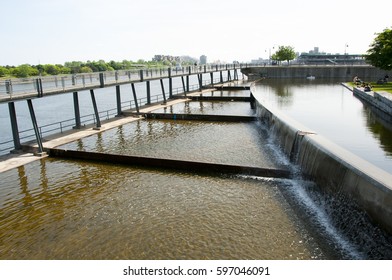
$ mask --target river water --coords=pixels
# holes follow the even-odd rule
[[[360,157],[380,168],[392,174],[392,124],[390,118],[387,121],[379,117],[377,113],[369,106],[353,96],[352,92],[341,85],[339,80],[274,79],[270,79],[257,84],[255,94],[262,100],[282,111],[292,118],[303,124],[316,133],[320,134]]]
[[[184,172],[47,158],[0,174],[0,259],[386,259],[392,258],[391,239],[376,227],[371,226],[365,214],[358,212],[347,202],[324,194],[317,185],[296,175],[293,179],[275,179],[247,176],[206,175]],[[261,123],[229,123],[159,120],[139,120],[66,145],[62,148],[72,149],[138,155],[254,166],[288,168],[297,174],[297,170],[281,152],[273,136]],[[249,103],[225,102],[190,102],[176,105],[165,110],[174,112],[217,114],[254,115]],[[227,93],[215,92],[214,94],[247,94],[231,92]]]

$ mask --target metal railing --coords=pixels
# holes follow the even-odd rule
[[[239,69],[252,66],[258,66],[251,64],[226,64],[222,65],[206,65],[182,67],[145,69],[135,70],[122,70],[79,74],[36,77],[20,79],[16,79],[0,80],[0,102],[8,102],[17,99],[36,97],[41,97],[45,95],[62,93],[116,85],[158,79],[200,74],[221,71]]]

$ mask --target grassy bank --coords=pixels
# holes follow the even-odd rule
[[[389,82],[385,84],[378,84],[375,82],[371,83],[373,91],[380,92],[384,91],[392,94],[392,82]],[[352,82],[350,82],[346,84],[348,84],[353,87],[355,87],[355,84]]]

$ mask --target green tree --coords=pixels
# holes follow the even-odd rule
[[[82,62],[78,61],[73,61],[71,62],[66,62],[64,65],[65,67],[70,69],[71,71],[71,73],[79,73],[80,71],[81,66],[82,68]]]
[[[9,75],[9,70],[7,68],[0,66],[0,77],[4,77],[8,75]]]
[[[123,60],[122,62],[123,68],[124,69],[131,69],[132,67],[132,63],[133,65],[132,61]]]
[[[92,73],[93,71],[90,67],[86,66],[82,66],[84,67],[81,67],[79,71],[81,72],[79,73]]]
[[[31,76],[35,76],[39,75],[39,70],[35,68],[28,64],[23,64],[13,69],[12,72],[13,75],[19,78],[25,78]]]
[[[291,60],[295,59],[296,55],[293,47],[289,46],[280,46],[278,50],[275,54],[273,54],[271,58],[274,60],[279,61],[287,61],[288,65],[290,61]]]
[[[375,38],[373,42],[370,46],[370,48],[367,52],[366,59],[370,64],[381,69],[386,70],[392,70],[392,30],[387,28],[381,33],[376,33],[377,37]]]
[[[71,73],[71,69],[60,64],[56,64],[55,66],[57,66],[59,70],[59,74],[69,74]]]
[[[51,75],[58,75],[60,72],[60,68],[58,66],[50,64],[46,64],[45,66],[44,64],[44,70],[46,74]]]

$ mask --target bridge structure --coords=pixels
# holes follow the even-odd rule
[[[130,70],[113,71],[79,74],[56,76],[49,76],[20,79],[12,79],[0,81],[0,103],[8,103],[9,114],[11,125],[14,150],[18,151],[22,149],[20,134],[17,121],[17,114],[15,106],[15,101],[26,101],[28,106],[35,137],[38,145],[38,152],[43,153],[42,138],[42,134],[38,126],[32,99],[62,94],[73,93],[74,120],[72,127],[75,129],[81,128],[82,124],[79,105],[79,93],[82,91],[89,91],[94,112],[94,122],[97,130],[101,127],[100,115],[94,92],[96,89],[114,87],[116,94],[116,116],[120,116],[124,114],[121,98],[121,85],[130,84],[132,89],[133,102],[135,114],[139,114],[139,107],[152,104],[152,89],[150,83],[159,79],[161,88],[161,99],[165,104],[168,97],[170,99],[179,94],[186,94],[193,91],[201,91],[204,87],[209,87],[226,82],[234,81],[239,79],[239,71],[243,68],[252,67],[257,65],[245,64],[226,64],[224,65],[207,65],[183,67],[150,69]],[[138,83],[145,83],[146,100],[142,105],[135,86]],[[173,87],[173,78],[181,79],[182,89],[174,91]],[[191,75],[197,77],[197,85],[190,85],[190,79]],[[169,87],[165,89],[165,83]]]
[[[358,74],[362,77],[370,76],[377,77],[385,73],[380,70],[371,66],[344,65],[326,66],[300,65],[280,66],[267,66],[263,64],[222,64],[220,65],[206,65],[183,67],[113,71],[55,76],[49,76],[19,79],[0,80],[0,104],[7,102],[12,133],[12,140],[0,144],[11,146],[17,151],[22,149],[21,140],[26,138],[19,136],[26,131],[20,131],[18,127],[15,101],[26,101],[31,119],[34,135],[28,135],[35,138],[39,147],[39,151],[43,152],[42,141],[42,129],[38,126],[32,99],[62,94],[73,94],[74,117],[65,125],[60,122],[60,131],[70,127],[79,130],[82,126],[82,118],[79,106],[79,94],[83,91],[89,91],[94,113],[89,116],[98,130],[101,126],[101,118],[95,96],[95,89],[115,87],[116,107],[112,112],[116,117],[124,114],[121,89],[121,85],[131,85],[133,99],[130,103],[129,110],[134,109],[134,113],[139,114],[139,108],[162,100],[165,104],[167,98],[171,99],[182,94],[186,96],[189,92],[200,91],[206,87],[213,87],[226,82],[239,80],[239,71],[250,78],[260,78],[264,77],[273,78],[304,78],[310,75],[320,78],[335,77],[350,79],[352,75]],[[160,81],[160,90],[155,101],[153,101],[151,81]],[[140,98],[141,94],[137,90],[134,84],[144,84],[143,99]],[[173,82],[174,78],[181,79],[181,88],[173,89]],[[190,76],[196,77],[197,84],[191,85]],[[48,129],[49,133],[55,129]]]

